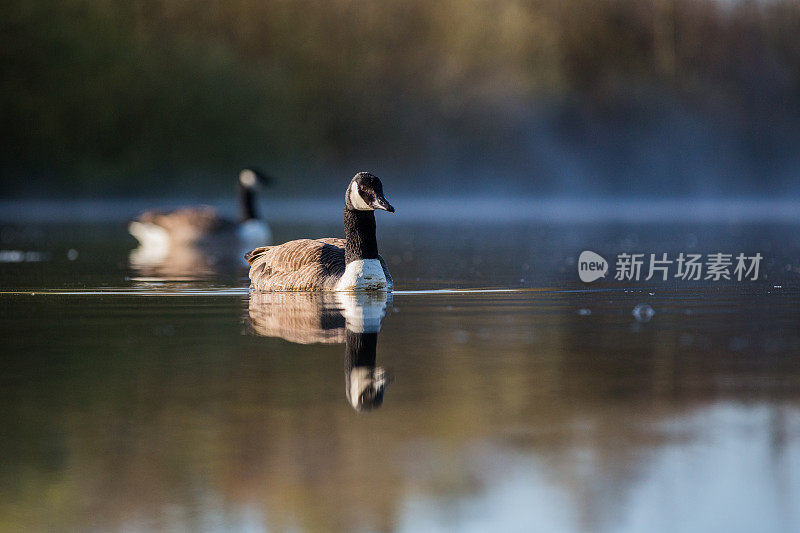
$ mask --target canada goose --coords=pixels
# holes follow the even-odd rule
[[[251,266],[249,274],[253,289],[260,291],[349,290],[368,290],[391,291],[393,283],[385,262],[378,252],[374,211],[379,209],[394,213],[394,208],[384,199],[382,183],[379,178],[367,172],[360,172],[353,177],[346,190],[344,214],[345,239],[331,238],[294,240],[281,245],[256,248],[244,256]]]
[[[165,249],[172,245],[190,245],[218,241],[223,244],[233,239],[253,245],[269,241],[271,237],[269,226],[258,218],[255,206],[255,187],[260,183],[264,183],[268,180],[263,173],[249,168],[240,171],[238,181],[240,212],[239,222],[221,217],[214,208],[209,206],[187,207],[167,212],[151,210],[143,213],[129,225],[129,232],[139,241],[141,245],[157,249]]]
[[[377,336],[391,298],[391,293],[380,291],[375,292],[254,292],[250,294],[249,313],[251,331],[261,336],[278,337],[299,344],[321,343],[326,344],[342,343],[346,344],[345,357],[345,390],[347,399],[357,412],[378,408],[382,403],[385,390],[391,380],[389,371],[376,365]]]

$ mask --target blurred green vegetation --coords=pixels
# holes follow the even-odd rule
[[[663,107],[685,109],[738,130],[745,150],[756,150],[759,162],[780,158],[794,141],[783,133],[796,130],[800,98],[800,7],[795,1],[743,2],[648,0],[510,0],[376,1],[194,0],[34,0],[4,3],[0,47],[3,141],[0,150],[0,195],[32,195],[162,192],[228,189],[230,176],[239,166],[256,163],[292,179],[282,180],[286,190],[301,190],[335,169],[457,171],[473,168],[475,153],[489,158],[488,168],[501,161],[524,174],[538,171],[536,157],[518,159],[514,154],[527,151],[525,138],[541,116],[555,110],[567,117],[568,138],[582,140],[571,128],[594,120],[625,132],[619,121],[640,122]]]

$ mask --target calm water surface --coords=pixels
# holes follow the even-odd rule
[[[238,251],[182,250],[154,260],[136,251],[122,224],[0,225],[0,339],[0,530],[465,531],[800,531],[800,226],[781,224],[409,224],[379,221],[379,240],[399,289],[389,298],[249,294]],[[619,282],[611,276],[590,285],[578,281],[576,259],[585,248],[612,259],[617,253],[762,253],[762,279],[752,282]],[[278,224],[275,239],[341,234],[336,224]]]

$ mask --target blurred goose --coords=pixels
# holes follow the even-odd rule
[[[345,239],[331,238],[294,240],[281,245],[256,248],[244,256],[251,266],[249,275],[253,289],[260,291],[353,290],[368,290],[391,291],[393,283],[385,262],[378,252],[374,211],[379,209],[394,213],[394,208],[384,199],[382,183],[379,178],[367,172],[360,172],[353,177],[346,190],[344,214]]]
[[[240,218],[238,222],[218,216],[217,210],[209,206],[187,207],[167,212],[151,210],[143,213],[129,225],[129,232],[144,246],[157,249],[165,249],[172,245],[188,245],[218,241],[227,242],[233,239],[253,245],[268,242],[272,238],[269,226],[258,218],[255,206],[255,194],[254,190],[259,183],[266,183],[267,179],[264,174],[256,170],[247,168],[240,172],[238,181],[240,208]]]
[[[278,337],[299,344],[321,343],[326,344],[342,343],[346,344],[345,357],[345,390],[348,401],[357,412],[381,407],[385,390],[391,381],[389,371],[376,365],[377,336],[391,299],[391,293],[381,292],[254,292],[250,294],[249,313],[251,331],[261,336]]]

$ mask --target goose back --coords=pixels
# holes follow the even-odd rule
[[[168,235],[171,242],[178,243],[189,243],[196,242],[210,236],[235,230],[236,225],[229,221],[219,216],[217,210],[207,205],[195,208],[183,208],[168,212],[152,210],[143,213],[134,221],[146,227],[154,227],[164,231]]]

